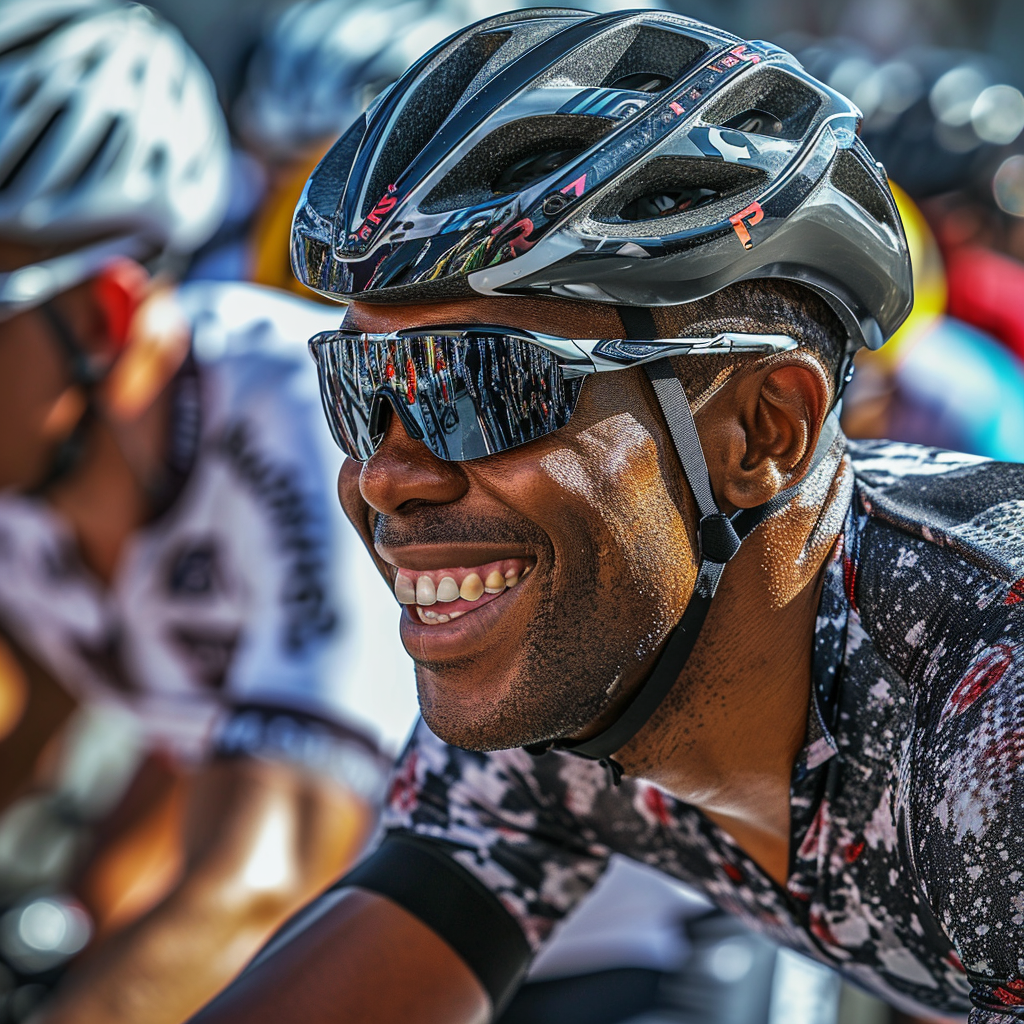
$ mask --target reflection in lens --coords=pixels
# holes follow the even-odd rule
[[[317,345],[323,401],[335,441],[349,456],[366,461],[379,443],[388,407],[396,412],[410,437],[423,440],[436,455],[446,460],[463,461],[499,452],[536,439],[567,424],[582,385],[579,379],[565,382],[557,357],[539,346],[508,335],[417,335],[374,341],[338,333]]]

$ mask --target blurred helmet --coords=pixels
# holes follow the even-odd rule
[[[888,174],[918,200],[947,191],[980,186],[991,203],[992,175],[1024,133],[1024,93],[1009,83],[1009,70],[988,54],[917,46],[887,59],[845,39],[818,41],[798,54],[808,71],[857,104],[865,114],[861,137],[888,170]]]
[[[850,101],[810,77],[789,53],[764,42],[749,42],[685,17],[658,11],[627,11],[594,16],[576,10],[540,9],[513,12],[478,23],[426,54],[337,143],[315,171],[295,212],[292,257],[298,278],[323,295],[372,301],[429,301],[468,295],[550,295],[637,306],[676,304],[706,296],[742,279],[788,278],[814,289],[830,303],[847,327],[851,350],[864,343],[877,348],[903,321],[911,305],[912,285],[905,238],[884,174],[856,136],[860,113]]]
[[[0,236],[43,245],[72,246],[102,239],[115,240],[109,248],[135,256],[191,252],[213,232],[220,220],[226,199],[228,152],[226,128],[209,74],[178,32],[143,6],[94,0],[7,0],[0,8]]]
[[[271,25],[254,52],[247,69],[243,90],[234,109],[238,133],[250,148],[273,160],[300,160],[312,147],[323,146],[337,138],[381,91],[395,81],[416,57],[465,24],[457,5],[421,0],[304,0],[287,9]]]

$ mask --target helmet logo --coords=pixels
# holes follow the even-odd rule
[[[723,56],[708,66],[715,70],[723,71],[733,67],[743,61],[755,64],[761,62],[761,57],[755,53],[751,52],[746,44],[742,44],[733,48]]]
[[[689,137],[706,156],[732,163],[737,163],[743,160],[750,160],[752,156],[749,140],[742,133],[729,129],[720,129],[716,127],[699,127],[690,130]]]
[[[586,173],[585,173],[560,190],[562,194],[567,195],[571,193],[577,197],[583,196],[586,186]]]
[[[753,226],[761,222],[764,217],[764,212],[760,204],[756,200],[747,207],[731,217],[730,222],[738,237],[746,249],[752,248],[754,244],[747,226]]]
[[[387,187],[387,193],[380,199],[367,216],[356,234],[361,241],[367,241],[372,235],[376,227],[381,223],[381,219],[394,208],[398,201],[394,194],[397,190],[396,184],[392,184]]]
[[[708,133],[708,139],[710,143],[721,155],[727,161],[733,162],[743,159],[750,159],[751,154],[747,144],[737,145],[728,141],[722,131],[717,128],[709,128]]]

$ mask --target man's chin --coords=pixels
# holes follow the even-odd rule
[[[579,733],[595,720],[601,710],[583,706],[568,707],[553,701],[530,701],[529,693],[535,692],[527,680],[517,679],[506,684],[491,678],[491,694],[482,694],[478,684],[467,693],[445,672],[436,672],[417,666],[418,695],[422,717],[433,733],[446,743],[463,749],[483,752],[517,748]]]
[[[522,723],[509,721],[507,699],[490,701],[476,693],[469,698],[450,683],[446,686],[444,676],[418,667],[417,672],[419,705],[424,722],[438,738],[453,746],[472,751],[493,751],[517,747],[530,740],[523,737]]]

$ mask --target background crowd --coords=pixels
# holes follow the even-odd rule
[[[914,260],[916,302],[912,316],[883,351],[863,354],[844,405],[843,424],[849,436],[891,438],[1024,462],[1024,90],[1024,4],[1007,0],[681,0],[668,6],[750,38],[772,38],[797,53],[811,73],[852,98],[864,112],[863,137],[893,181]],[[155,0],[149,5],[175,26],[208,67],[230,136],[205,237],[160,267],[161,278],[185,282],[191,328],[218,317],[258,335],[252,303],[268,302],[261,323],[336,324],[340,311],[285,297],[206,291],[218,282],[248,282],[299,295],[287,261],[291,214],[309,172],[340,133],[417,55],[461,26],[509,6],[499,0],[322,0],[292,5],[272,0]],[[186,872],[179,769],[162,749],[150,748],[129,716],[100,712],[74,693],[41,741],[26,746],[18,737],[17,711],[0,689],[0,1023],[46,1019],[48,1000],[64,978],[87,977],[109,942],[153,910]],[[622,866],[544,956],[506,1022],[773,1024],[895,1024],[899,1015],[802,959],[737,930],[696,897]],[[393,756],[416,713],[410,667],[400,658],[379,662],[389,596],[383,592],[347,608],[344,715],[373,735],[374,756]],[[342,859],[370,833],[375,787],[362,789],[349,833],[332,847]],[[359,595],[373,591],[372,571],[351,547],[332,554],[332,571],[361,581]],[[0,645],[0,682],[20,672]],[[260,941],[293,905],[284,902],[266,920]],[[329,879],[311,871],[306,896]],[[622,924],[628,910],[641,921],[632,935]],[[161,309],[150,294],[142,307],[150,317]],[[237,722],[219,752],[245,731]],[[0,36],[11,2],[0,0]],[[573,979],[603,976],[587,990]],[[250,319],[227,311],[233,301]],[[373,687],[357,685],[372,673]]]

